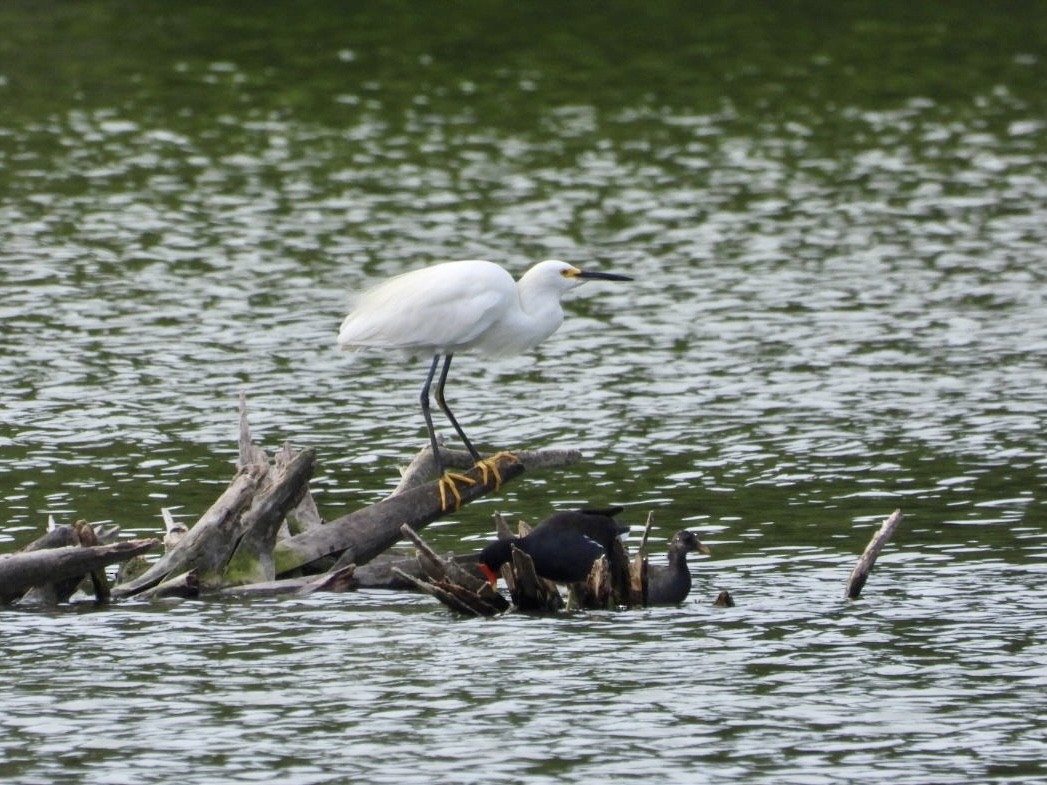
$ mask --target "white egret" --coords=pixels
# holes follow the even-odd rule
[[[399,275],[362,294],[340,327],[338,343],[343,350],[381,349],[431,355],[433,359],[419,397],[444,497],[444,485],[458,497],[454,481],[470,480],[444,471],[430,412],[429,393],[442,358],[443,365],[434,390],[434,398],[484,475],[494,464],[483,460],[464,432],[445,401],[444,389],[453,355],[460,352],[471,352],[487,356],[503,356],[523,353],[538,345],[558,329],[564,317],[560,299],[564,293],[589,279],[632,280],[628,276],[581,270],[563,261],[547,260],[534,265],[516,282],[506,270],[487,260],[451,261]]]

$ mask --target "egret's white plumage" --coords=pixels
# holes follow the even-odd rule
[[[452,357],[457,352],[471,352],[489,356],[515,355],[530,350],[554,333],[564,321],[560,296],[589,279],[632,280],[626,276],[583,271],[563,261],[549,260],[536,264],[517,281],[501,267],[486,260],[451,261],[399,275],[362,294],[340,328],[337,344],[345,350],[380,349],[432,354],[433,361],[420,396],[434,456],[442,469],[429,409],[429,391],[442,356],[444,364],[433,396],[476,461],[481,460],[444,401],[443,391]]]
[[[363,294],[341,326],[337,343],[344,349],[377,348],[445,355],[465,351],[491,356],[519,354],[534,348],[559,328],[564,318],[559,296],[591,277],[604,277],[585,273],[562,261],[550,260],[534,265],[517,283],[506,270],[491,262],[480,260],[448,262],[396,276]]]

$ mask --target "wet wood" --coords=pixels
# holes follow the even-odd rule
[[[423,580],[403,572],[399,573],[401,577],[437,599],[446,606],[462,614],[486,617],[498,615],[505,612],[510,607],[508,602],[484,580],[475,576],[467,570],[452,562],[443,559],[410,527],[404,524],[401,534],[414,544],[418,551],[419,560],[426,575]]]
[[[306,566],[326,556],[341,555],[341,563],[365,564],[403,538],[399,527],[404,524],[417,531],[451,511],[443,509],[437,483],[434,481],[396,494],[370,506],[341,517],[321,527],[307,531],[276,544],[274,551],[275,572],[278,576]],[[462,473],[473,483],[459,485],[463,505],[495,490],[498,483],[490,471],[486,479],[478,467]],[[525,469],[524,464],[504,455],[495,462],[503,485],[518,477]]]
[[[270,472],[269,484],[259,493],[241,519],[238,541],[222,572],[220,583],[223,587],[276,580],[274,552],[278,532],[287,515],[294,510],[305,495],[316,463],[316,450],[308,449],[297,453],[280,466],[275,467]]]
[[[219,590],[218,594],[225,596],[239,596],[250,597],[287,595],[304,596],[317,592],[341,593],[354,590],[359,587],[354,575],[355,567],[351,565],[338,570],[317,575],[225,587]]]
[[[159,546],[159,541],[154,539],[124,541],[111,544],[85,547],[77,545],[35,550],[0,556],[0,596],[9,602],[20,597],[34,587],[76,579],[77,583],[86,575],[112,564],[127,560]]]
[[[648,514],[643,532],[630,568],[628,606],[633,607],[646,607],[648,603],[648,572],[649,562],[647,546],[654,519],[653,510]]]
[[[514,545],[511,550],[512,556],[511,560],[501,568],[501,574],[507,585],[514,605],[522,611],[556,612],[565,606],[557,584],[537,575],[531,557],[526,553]],[[526,536],[525,528],[521,527],[520,537]]]
[[[417,554],[405,555],[400,552],[391,553],[387,552],[376,557],[366,564],[356,568],[355,577],[360,588],[373,589],[408,590],[417,590],[416,584],[401,576],[405,573],[415,579],[424,580],[428,575]],[[473,574],[477,579],[482,579],[482,574],[477,565],[477,553],[457,555],[450,553],[441,556],[445,562],[452,562]]]
[[[200,584],[196,572],[191,570],[166,579],[137,595],[138,599],[152,599],[175,598],[194,599],[200,597]]]
[[[19,597],[8,597],[7,602],[17,599],[23,604],[54,605],[68,601],[88,578],[87,585],[94,594],[96,602],[103,603],[110,600],[110,589],[104,565],[89,571],[86,575],[73,575],[46,583],[35,585]],[[43,550],[71,546],[92,547],[104,544],[93,526],[82,519],[71,525],[56,525],[51,517],[48,532],[24,548],[23,552]],[[108,530],[102,533],[107,536],[113,532]]]
[[[220,576],[237,542],[242,515],[251,505],[265,476],[257,466],[249,466],[240,470],[226,489],[174,548],[168,551],[145,572],[129,581],[113,588],[113,597],[127,597],[143,592],[178,574],[195,570],[206,576]]]
[[[547,450],[525,450],[512,453],[526,469],[531,471],[562,467],[576,463],[581,460],[581,451],[570,449],[551,449]],[[436,475],[436,467],[432,457],[432,450],[428,447],[420,451],[408,465],[401,470],[401,480],[390,496],[394,496],[432,481]],[[467,451],[452,450],[440,447],[440,457],[448,469],[463,470],[471,469],[475,462]]]
[[[728,591],[725,590],[720,592],[714,601],[713,606],[724,608],[734,607],[735,603],[732,596]]]
[[[852,572],[847,584],[845,595],[848,599],[858,599],[881,550],[888,541],[903,518],[902,512],[898,508],[883,523],[880,528],[873,536]]]
[[[311,492],[307,484],[300,500],[294,508],[289,511],[285,519],[286,526],[280,533],[289,537],[322,526],[324,522],[321,516]],[[286,467],[293,462],[298,452],[285,443],[275,456],[274,463],[278,472],[286,471]]]

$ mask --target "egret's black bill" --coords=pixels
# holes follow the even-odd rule
[[[618,274],[610,273],[586,271],[579,272],[577,277],[585,279],[613,280],[616,281],[630,281],[635,280],[631,277]]]

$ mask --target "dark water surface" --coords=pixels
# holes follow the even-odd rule
[[[221,4],[10,2],[0,7],[0,539],[7,551],[38,536],[48,519],[118,522],[129,537],[156,533],[161,506],[192,523],[232,476],[237,391],[247,391],[257,441],[272,449],[286,440],[320,450],[316,497],[329,518],[383,495],[424,440],[416,399],[425,361],[339,355],[333,341],[350,292],[438,259],[490,258],[517,272],[549,256],[635,276],[633,285],[591,284],[569,295],[566,325],[530,357],[490,362],[461,357],[447,395],[482,448],[576,446],[587,456],[571,470],[531,475],[429,531],[440,549],[469,548],[488,537],[494,510],[535,520],[565,505],[621,503],[636,526],[653,510],[660,540],[689,525],[713,546],[685,606],[642,613],[457,621],[426,597],[373,593],[278,601],[2,612],[0,775],[8,782],[594,782],[1047,782],[1044,487],[1047,395],[1047,14],[1040,3],[795,3],[769,10],[728,3],[514,4],[509,3]],[[878,522],[898,506],[907,517],[857,604],[839,599],[851,564]],[[717,589],[734,593],[735,609],[711,608]]]

